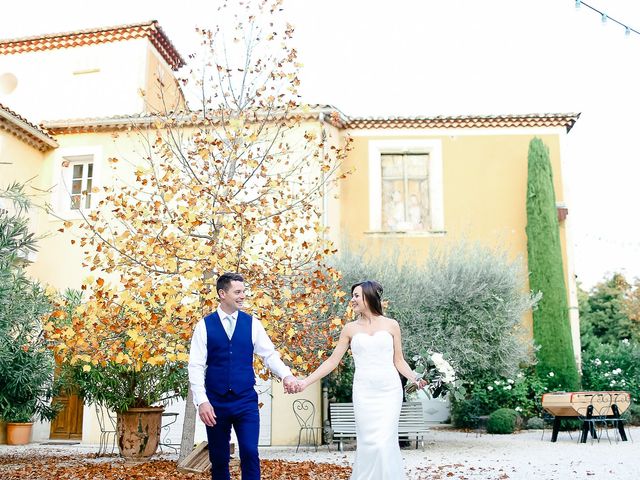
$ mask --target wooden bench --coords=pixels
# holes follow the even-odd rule
[[[404,440],[415,441],[417,447],[419,440],[424,450],[424,437],[428,430],[424,419],[422,406],[421,402],[404,402],[402,405],[398,428],[398,440]],[[333,433],[333,441],[339,443],[339,450],[343,451],[343,440],[346,439],[356,438],[356,430],[353,403],[330,403],[329,408],[330,422]]]

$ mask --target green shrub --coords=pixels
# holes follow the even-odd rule
[[[526,425],[526,429],[543,429],[544,427],[544,421],[542,418],[536,417],[532,417],[527,420]]]
[[[597,391],[619,390],[630,392],[632,399],[632,405],[637,404],[640,398],[640,343],[624,339],[616,343],[609,343],[591,342],[588,347],[583,353],[582,365],[583,373],[583,384],[585,389]],[[632,422],[637,422],[637,415],[632,415]]]
[[[625,390],[631,392],[634,403],[640,399],[640,343],[630,341],[625,339],[615,343],[592,343],[589,349],[583,351],[583,385],[590,390]]]
[[[453,402],[451,406],[451,411],[452,423],[455,428],[476,428],[476,418],[480,413],[478,404],[472,400],[463,400],[461,401]]]
[[[409,360],[424,349],[439,352],[451,361],[461,379],[478,377],[487,372],[495,376],[515,374],[519,364],[531,360],[532,344],[524,340],[527,336],[522,327],[522,317],[538,300],[525,292],[526,280],[521,262],[511,260],[499,249],[461,243],[446,249],[433,247],[424,261],[406,261],[398,250],[389,249],[387,253],[375,256],[343,249],[335,260],[335,266],[343,275],[343,288],[349,291],[351,285],[366,278],[378,280],[384,287],[383,301],[387,303],[385,314],[399,322],[402,330],[405,357]]]
[[[512,377],[497,377],[489,375],[484,375],[469,381],[466,385],[468,400],[477,407],[477,415],[487,415],[500,408],[512,408],[525,418],[542,416],[541,399],[542,395],[549,390],[548,386],[553,377],[539,378],[533,365],[522,369]]]
[[[630,423],[633,425],[640,425],[640,405],[634,404],[632,404],[629,408],[629,414]]]
[[[602,390],[627,391],[631,394],[632,402],[629,412],[625,414],[632,424],[640,424],[640,381],[640,324],[637,320],[637,300],[640,296],[640,283],[630,284],[621,274],[616,273],[598,284],[588,292],[579,290],[582,352],[582,382],[585,390]]]
[[[517,424],[518,414],[515,410],[506,408],[501,408],[492,413],[489,417],[487,423],[487,432],[495,434],[509,434],[514,432]]]
[[[22,194],[22,185],[14,184],[5,190],[0,188],[0,196],[12,200],[17,213],[0,210],[0,418],[8,422],[30,422],[36,420],[52,420],[56,416],[58,407],[49,403],[54,394],[54,359],[43,338],[41,320],[50,312],[50,302],[42,286],[27,276],[24,259],[31,252],[36,251],[36,237],[28,230],[29,221],[25,214],[28,200],[24,199],[22,204],[17,200]]]
[[[578,293],[579,305],[581,340],[582,349],[586,350],[590,348],[592,342],[615,344],[625,338],[636,342],[640,341],[640,322],[634,320],[638,315],[633,313],[632,300],[639,297],[640,282],[632,286],[621,273],[614,273],[596,285],[588,293],[580,289]]]

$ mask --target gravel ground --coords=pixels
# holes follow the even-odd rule
[[[611,430],[611,445],[606,438],[600,442],[588,440],[586,444],[577,443],[578,435],[574,431],[570,439],[568,432],[560,432],[557,443],[550,443],[550,430],[545,431],[545,438],[541,440],[542,430],[525,431],[510,435],[479,435],[442,429],[432,429],[428,435],[424,449],[402,448],[408,480],[445,478],[478,479],[525,479],[529,480],[600,479],[635,480],[640,478],[640,446],[630,441],[617,443]],[[328,453],[326,446],[320,447],[316,453],[313,448],[306,447],[295,454],[295,449],[272,447],[262,449],[262,458],[282,458],[291,461],[311,460],[349,466],[353,461],[356,444],[351,444],[342,452],[337,452],[334,445]],[[631,428],[631,438],[640,439],[640,428]]]
[[[570,438],[567,432],[561,432],[556,443],[550,443],[550,431],[545,432],[545,439],[541,440],[541,431],[526,431],[511,435],[479,435],[443,429],[432,429],[428,434],[424,449],[402,448],[408,480],[435,479],[533,479],[537,480],[574,479],[605,479],[630,480],[640,478],[640,447],[632,442],[616,442],[611,431],[611,444],[606,438],[600,442],[588,440],[587,444],[577,444],[577,433]],[[261,458],[266,459],[280,459],[293,462],[310,460],[315,462],[351,466],[355,452],[355,443],[346,444],[345,452],[337,451],[335,445],[329,449],[325,446],[319,447],[317,453],[313,447],[301,447],[298,453],[291,447],[261,447]],[[37,455],[66,455],[72,452],[91,453],[96,451],[96,446],[32,444],[28,446],[16,447],[0,445],[0,455],[19,452]],[[631,437],[640,439],[640,428],[631,428]],[[165,454],[163,458],[176,459],[174,454]],[[96,461],[112,461],[107,457]]]

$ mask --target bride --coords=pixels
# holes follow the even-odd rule
[[[353,398],[356,427],[357,450],[351,480],[400,480],[405,478],[398,441],[398,424],[403,398],[402,388],[398,372],[422,389],[427,383],[423,380],[418,380],[404,358],[401,346],[401,334],[398,322],[383,315],[381,301],[383,289],[376,281],[364,281],[351,287],[352,306],[358,318],[344,326],[333,354],[306,378],[299,381],[298,388],[302,390],[327,375],[337,367],[349,346],[355,362],[355,372],[353,382]]]

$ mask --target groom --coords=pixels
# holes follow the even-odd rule
[[[260,480],[260,465],[258,453],[259,421],[258,397],[254,388],[255,378],[253,367],[254,354],[259,355],[270,370],[282,379],[287,393],[295,393],[299,390],[298,383],[288,367],[283,363],[259,320],[241,310],[245,297],[244,277],[235,273],[225,273],[218,278],[216,287],[220,302],[217,310],[198,322],[192,337],[188,369],[193,398],[200,417],[207,427],[209,455],[212,466],[212,480],[229,480],[230,434],[232,425],[238,439],[242,480]]]

